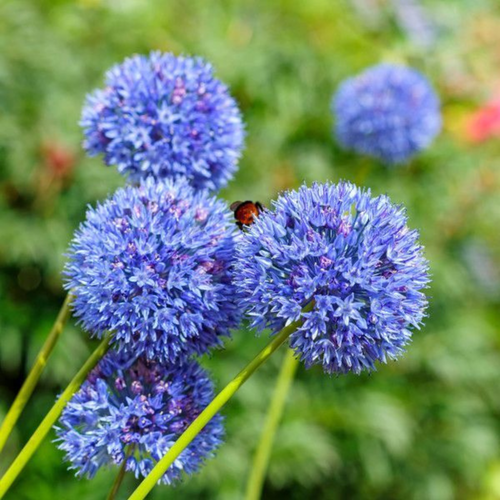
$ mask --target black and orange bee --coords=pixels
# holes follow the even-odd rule
[[[259,202],[253,202],[248,200],[243,202],[239,201],[234,202],[230,205],[230,209],[234,212],[236,223],[241,230],[246,226],[250,226],[255,220],[264,210],[264,206]]]

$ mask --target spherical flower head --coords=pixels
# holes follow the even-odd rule
[[[332,108],[336,118],[336,135],[342,146],[348,149],[377,158],[389,164],[399,164],[405,162],[418,152],[428,147],[441,128],[441,116],[439,99],[426,78],[416,70],[396,65],[382,64],[370,68],[359,75],[342,83],[333,99]]]
[[[146,476],[171,447],[177,439],[213,398],[213,386],[206,372],[194,361],[181,365],[164,365],[142,358],[130,359],[122,354],[110,351],[90,374],[87,380],[65,407],[56,430],[60,449],[64,451],[72,469],[76,469],[76,475],[92,478],[100,467],[121,464],[125,460],[125,468],[137,476]],[[220,443],[223,435],[222,416],[216,415],[198,435],[167,471],[160,481],[168,484],[180,478],[182,471],[191,474],[198,470],[206,458],[211,456]]]
[[[428,283],[428,265],[418,241],[418,233],[407,228],[407,218],[403,208],[393,205],[386,196],[371,197],[370,191],[360,189],[351,183],[317,184],[284,194],[274,203],[274,210],[265,211],[242,237],[237,250],[237,263],[235,267],[235,283],[239,291],[242,306],[259,331],[269,327],[274,333],[294,321],[303,319],[303,324],[290,336],[290,345],[307,367],[318,364],[328,373],[360,372],[375,369],[375,362],[396,358],[410,339],[412,327],[419,327],[425,314],[427,299],[422,291]],[[302,310],[309,305],[313,310]]]
[[[89,209],[85,220],[76,233],[69,250],[69,261],[65,267],[66,287],[74,296],[73,309],[86,330],[99,337],[109,330],[117,348],[136,355],[141,354],[167,362],[180,362],[192,355],[201,355],[213,347],[221,344],[221,337],[229,335],[229,330],[238,324],[239,316],[232,281],[232,271],[235,243],[235,227],[226,204],[203,191],[196,190],[183,181],[165,181],[159,183],[147,178],[140,186],[129,186],[119,190],[108,200],[94,209]]]
[[[106,87],[89,95],[83,109],[81,123],[85,133],[84,147],[90,155],[104,154],[106,165],[117,165],[119,172],[134,182],[146,177],[167,178],[187,177],[194,187],[215,190],[225,186],[233,176],[243,147],[244,131],[241,114],[237,105],[224,84],[213,76],[213,67],[201,58],[177,57],[169,53],[153,52],[148,56],[136,55],[113,67],[106,74]]]

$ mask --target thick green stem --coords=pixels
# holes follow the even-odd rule
[[[3,448],[18,419],[27,403],[45,367],[54,347],[63,331],[65,325],[70,315],[70,307],[72,296],[68,293],[60,310],[56,320],[45,342],[38,355],[32,368],[0,427],[0,453]]]
[[[284,359],[275,389],[267,417],[255,455],[251,473],[248,480],[245,498],[247,500],[258,500],[260,499],[276,431],[282,416],[289,390],[299,363],[291,349],[288,349]]]
[[[286,327],[273,337],[270,343],[231,381],[226,386],[212,401],[205,409],[191,424],[178,439],[166,454],[156,465],[146,478],[142,481],[138,487],[129,498],[129,500],[142,500],[150,492],[172,464],[182,452],[186,448],[213,417],[260,366],[279,348],[298,327],[302,324],[303,320],[293,323]],[[303,311],[309,311],[312,307],[312,301]]]
[[[29,460],[35,452],[62,412],[66,404],[85,380],[88,374],[109,349],[109,335],[107,335],[88,359],[83,366],[75,376],[47,414],[30,439],[1,479],[0,482],[0,499],[3,497]]]

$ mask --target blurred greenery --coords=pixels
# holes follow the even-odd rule
[[[86,208],[125,183],[115,170],[83,155],[78,120],[85,93],[102,84],[104,70],[132,53],[145,53],[152,49],[202,55],[214,63],[219,77],[229,84],[242,109],[247,125],[247,146],[237,177],[221,195],[228,200],[257,199],[268,204],[280,190],[311,181],[350,179],[407,206],[412,226],[420,229],[433,274],[429,318],[401,361],[383,366],[374,375],[327,377],[319,370],[299,370],[273,452],[264,499],[468,499],[489,500],[500,499],[500,317],[500,203],[500,139],[474,144],[467,139],[467,117],[500,91],[500,4],[494,0],[432,0],[420,2],[433,36],[426,38],[408,22],[407,0],[251,0],[231,1],[91,0],[2,0],[0,7],[0,389],[0,418],[12,401],[64,298],[60,276],[66,247]],[[379,163],[341,150],[331,136],[330,96],[342,79],[382,60],[411,64],[427,74],[442,95],[445,129],[430,149],[405,167],[389,169]],[[175,488],[157,487],[150,498],[240,499],[282,353],[256,374],[224,410],[227,422],[227,442],[201,472]],[[50,438],[46,440],[7,497],[22,500],[105,498],[117,470],[101,471],[93,481],[75,479]],[[94,344],[73,325],[69,325],[1,460],[0,473],[10,463],[60,391],[88,355]],[[242,331],[204,363],[211,369],[220,388],[267,342]],[[131,492],[137,480],[129,476],[121,489],[121,499]]]

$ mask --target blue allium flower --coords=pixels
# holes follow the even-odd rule
[[[66,287],[74,296],[74,310],[86,330],[100,337],[105,331],[111,331],[118,348],[132,355],[145,353],[148,357],[178,363],[193,354],[202,354],[214,346],[221,344],[221,337],[229,335],[229,329],[237,325],[239,316],[231,280],[235,238],[235,227],[225,203],[189,186],[185,180],[157,182],[147,178],[139,187],[131,186],[118,190],[111,199],[89,211],[70,246],[69,261],[65,269]]]
[[[177,439],[213,398],[213,386],[205,371],[194,360],[182,365],[164,365],[141,358],[128,359],[122,354],[110,351],[90,374],[87,380],[66,406],[56,429],[60,449],[64,451],[72,469],[76,469],[76,475],[92,478],[100,467],[114,464],[119,465],[126,459],[126,470],[134,472],[135,476],[146,476],[171,447]],[[161,481],[168,484],[178,479],[183,471],[189,474],[196,472],[207,457],[211,456],[220,443],[223,435],[222,416],[216,415],[198,435],[167,471]]]
[[[152,52],[149,57],[136,55],[113,67],[106,75],[106,87],[89,95],[84,106],[81,123],[86,135],[84,147],[92,155],[104,153],[106,165],[116,165],[120,173],[127,175],[133,182],[148,176],[162,178],[187,177],[195,188],[217,189],[226,185],[235,172],[243,145],[244,132],[241,115],[237,105],[225,85],[214,77],[212,66],[201,58],[177,57],[168,53]]]
[[[410,40],[418,46],[429,49],[435,44],[438,34],[438,29],[420,0],[392,0],[392,6],[398,23],[400,27],[407,35]]]
[[[342,83],[333,99],[332,110],[336,117],[336,134],[340,143],[346,148],[378,158],[390,164],[403,163],[415,154],[428,146],[441,129],[441,116],[439,99],[425,77],[413,69],[394,65],[382,64],[370,68],[361,74]]]
[[[242,237],[237,249],[237,262],[235,268],[235,283],[240,293],[242,306],[256,327],[261,330],[267,327],[276,332],[295,320],[304,319],[304,323],[290,336],[290,345],[308,367],[319,363],[327,373],[360,372],[364,369],[373,370],[375,362],[396,358],[410,339],[412,327],[419,327],[425,314],[427,299],[422,291],[428,283],[428,265],[418,241],[418,233],[409,229],[404,209],[392,204],[386,196],[372,198],[369,191],[364,191],[349,183],[332,184],[318,184],[282,195],[274,204],[274,210],[264,212]],[[302,309],[312,301],[313,309],[308,313]]]

